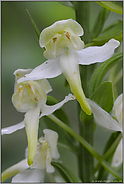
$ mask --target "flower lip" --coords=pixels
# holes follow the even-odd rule
[[[60,33],[60,34],[65,31],[69,32],[66,30],[70,29],[73,33],[74,34],[80,36],[82,36],[84,32],[83,33],[83,29],[80,24],[76,22],[77,21],[70,19],[66,19],[68,20],[63,20],[55,22],[54,24],[46,28],[41,32],[39,41],[40,47],[42,47],[46,46],[46,42],[47,44],[50,39],[51,41],[51,37],[52,39],[56,33]]]

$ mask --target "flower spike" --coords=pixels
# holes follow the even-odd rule
[[[114,54],[114,50],[120,45],[119,41],[118,41],[114,39],[109,40],[109,42],[104,45],[100,47],[95,46],[93,47],[88,47],[84,49],[84,43],[81,39],[80,36],[82,36],[84,32],[83,33],[83,28],[76,21],[72,19],[67,19],[69,20],[63,20],[55,22],[54,24],[46,28],[41,32],[39,41],[40,47],[45,47],[44,55],[48,60],[44,63],[34,69],[31,73],[26,75],[20,79],[19,78],[18,82],[22,82],[28,80],[36,80],[48,78],[53,78],[58,76],[62,73],[63,73],[69,84],[71,90],[80,104],[81,108],[88,114],[90,115],[92,113],[91,108],[87,101],[81,85],[81,81],[79,71],[79,64],[84,65],[88,65],[93,63],[102,62],[106,61],[108,59]]]

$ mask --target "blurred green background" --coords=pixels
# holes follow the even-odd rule
[[[1,35],[1,51],[2,81],[2,90],[1,88],[2,96],[2,128],[13,125],[22,121],[24,117],[24,114],[16,111],[12,104],[11,99],[13,93],[14,85],[14,77],[13,73],[16,69],[21,68],[25,69],[29,68],[33,68],[39,65],[46,60],[43,55],[43,49],[40,48],[38,41],[32,26],[29,16],[26,11],[27,8],[36,23],[40,31],[41,31],[46,27],[51,25],[56,21],[70,18],[75,19],[75,13],[73,9],[62,4],[58,2],[28,1],[1,1],[1,28],[2,26]],[[25,129],[16,132],[10,135],[6,135],[2,136],[2,171],[23,159],[25,155],[25,149],[27,145],[27,141],[25,131]],[[53,90],[49,95],[53,96],[60,102],[70,91],[69,87],[65,88],[65,79],[63,75],[56,78],[48,80],[52,86]],[[76,158],[74,154],[68,151],[59,148],[60,156],[61,154],[60,160],[67,165],[73,171],[77,173],[77,167]],[[74,129],[78,132],[77,109],[76,101],[67,103],[63,106],[68,115]],[[110,134],[101,129],[97,127],[95,134],[95,142],[94,146],[97,151],[101,154],[104,146]],[[100,6],[94,2],[91,2],[90,17],[90,28],[91,30],[94,23],[99,10]],[[116,20],[122,19],[121,15],[111,12],[105,26],[112,24]],[[9,182],[12,180],[8,179],[7,181]]]

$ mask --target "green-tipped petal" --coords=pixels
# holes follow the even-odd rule
[[[27,161],[29,166],[33,164],[34,157],[36,152],[37,146],[38,129],[39,119],[40,108],[38,105],[36,108],[29,111],[25,114],[25,118],[24,120],[26,131],[28,142],[28,157]]]
[[[1,182],[2,182],[7,179],[23,171],[29,167],[26,161],[26,159],[25,159],[20,162],[10,167],[4,171],[1,175]]]
[[[67,49],[67,50],[63,52],[63,55],[62,53],[59,59],[59,63],[64,75],[69,83],[70,85],[71,90],[80,104],[82,109],[89,115],[93,114],[92,113],[90,106],[87,101],[82,88],[81,86],[81,82],[80,78],[79,69],[78,61],[75,53],[74,52]]]

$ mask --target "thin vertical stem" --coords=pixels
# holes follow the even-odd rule
[[[84,183],[85,182],[92,182],[94,173],[93,168],[94,158],[90,152],[83,146],[80,143],[79,148],[79,155],[78,159],[79,163],[79,172],[80,176]],[[89,144],[93,146],[93,133],[92,133],[94,125],[93,119],[93,115],[90,116],[85,114],[82,110],[80,114],[79,124],[80,130],[79,129],[80,136],[84,138]]]
[[[94,159],[92,155],[87,151],[87,149],[80,144],[79,147],[78,161],[79,175],[83,182],[92,182],[93,178],[94,162],[93,164]],[[90,10],[90,2],[86,1],[80,1],[82,2],[77,2],[76,7],[76,19],[81,26],[83,27],[84,31],[84,35],[82,36],[82,40],[87,44],[90,40],[89,20]],[[92,116],[89,116],[82,112],[82,119],[80,116],[81,110],[79,106],[78,107],[78,112],[79,130],[80,136],[84,138],[90,145],[93,145],[93,120]],[[86,66],[81,66],[80,69],[81,76],[83,89],[86,96],[88,96],[88,90],[87,86],[88,78],[88,67]]]
[[[83,34],[82,39],[85,43],[85,44],[89,42],[90,41],[90,37],[89,24],[90,12],[89,5],[90,7],[90,2],[86,1],[78,1],[76,4],[76,19],[81,26],[83,27],[84,31],[84,36]]]

